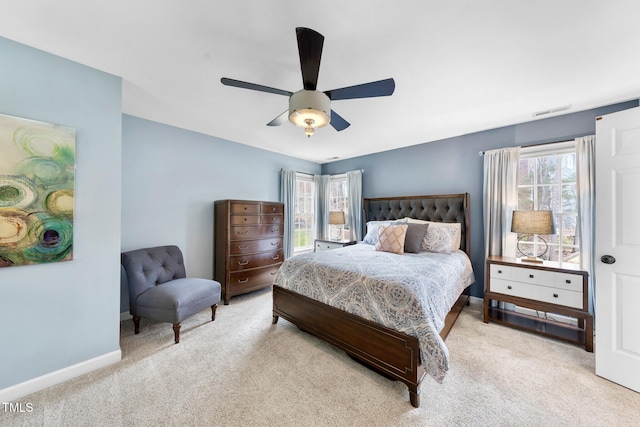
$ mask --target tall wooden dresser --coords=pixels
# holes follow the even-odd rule
[[[284,208],[282,203],[273,202],[236,200],[219,200],[214,202],[214,230],[215,234],[214,257],[214,270],[215,280],[221,283],[224,305],[229,304],[230,297],[267,287],[272,285],[276,274],[284,258],[283,244],[284,224]]]

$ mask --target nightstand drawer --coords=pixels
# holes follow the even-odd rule
[[[511,275],[511,280],[526,283],[531,283],[531,284],[552,286],[555,282],[555,273],[551,271],[547,271],[523,268],[513,267],[510,273]]]
[[[491,264],[490,267],[490,277],[493,278],[497,278],[505,280],[507,280],[511,278],[510,271],[511,273],[511,267],[495,264]]]
[[[578,292],[583,292],[583,277],[580,275],[556,272],[555,275],[555,287],[567,290]]]
[[[532,286],[531,293],[532,291],[531,298],[537,300],[560,305],[577,308],[583,308],[583,296],[582,292],[577,292],[561,289],[543,286]]]
[[[532,290],[531,290],[533,286],[525,283],[517,282],[510,281],[501,279],[492,279],[490,283],[490,290],[493,292],[519,297],[526,298],[531,298]]]
[[[345,246],[344,243],[338,242],[321,241],[317,241],[315,245],[315,250],[318,251],[328,250],[340,248]]]

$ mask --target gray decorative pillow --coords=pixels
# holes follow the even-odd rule
[[[407,223],[408,226],[404,243],[404,251],[410,253],[419,253],[421,250],[422,243],[427,231],[429,224],[425,223]]]

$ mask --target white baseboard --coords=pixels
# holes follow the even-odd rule
[[[119,350],[76,364],[44,375],[0,390],[0,402],[11,402],[36,392],[64,382],[90,372],[110,365],[121,361],[122,356],[120,348]]]
[[[120,314],[120,321],[128,320],[132,319],[133,316],[128,312],[123,312],[121,313]]]
[[[469,298],[469,304],[473,306],[478,306],[476,307],[482,308],[484,301],[484,299],[482,298],[471,296]]]

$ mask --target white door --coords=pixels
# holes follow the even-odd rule
[[[640,180],[640,107],[598,117],[596,124],[596,260],[595,266],[596,288],[596,337],[595,342],[596,374],[636,391],[640,392]]]

